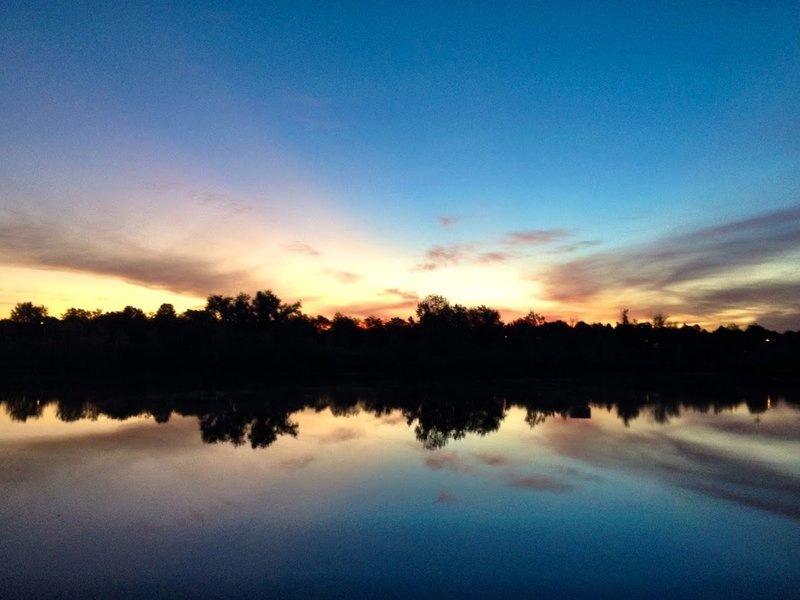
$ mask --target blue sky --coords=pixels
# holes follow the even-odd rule
[[[348,3],[151,3],[24,3],[7,4],[0,29],[0,271],[0,310],[25,299],[48,304],[55,314],[69,306],[117,308],[131,301],[151,310],[163,300],[194,307],[209,293],[271,288],[286,299],[301,299],[308,311],[410,315],[417,298],[436,292],[466,304],[490,303],[511,316],[534,309],[554,318],[614,321],[623,305],[643,319],[657,312],[708,325],[756,320],[777,327],[800,328],[800,213],[800,11],[794,3]]]

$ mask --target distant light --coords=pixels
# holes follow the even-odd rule
[[[769,338],[765,338],[765,342],[770,342],[770,339]]]

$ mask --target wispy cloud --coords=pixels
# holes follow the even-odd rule
[[[311,256],[320,256],[322,253],[310,245],[306,243],[299,241],[294,241],[286,246],[287,249],[291,251],[299,254],[303,254]]]
[[[196,190],[190,193],[199,199],[200,204],[211,207],[231,216],[247,213],[254,211],[254,207],[244,202],[237,200],[226,194],[218,192],[201,192]]]
[[[362,276],[358,274],[347,271],[340,270],[326,269],[327,273],[337,279],[340,283],[349,284],[354,283],[362,278]]]
[[[579,250],[596,246],[600,244],[600,241],[596,240],[585,240],[569,244],[561,245],[549,250],[549,254],[568,254],[573,253]]]
[[[449,228],[456,224],[462,220],[462,216],[457,216],[453,215],[449,216],[442,215],[444,216],[437,216],[437,220],[443,228]]]
[[[572,235],[572,232],[566,229],[550,229],[548,230],[531,230],[511,232],[507,233],[503,241],[504,245],[515,246],[536,246],[545,245],[568,236]]]
[[[502,238],[491,241],[476,241],[432,246],[425,253],[424,259],[413,267],[412,271],[431,271],[444,267],[457,266],[463,263],[481,264],[506,262],[524,254],[524,247],[547,245],[573,234],[567,229],[552,229],[550,230],[533,230],[510,232],[505,234]],[[438,217],[444,227],[452,217]],[[575,243],[573,250],[577,250],[581,243]]]
[[[384,295],[392,295],[400,297],[404,300],[411,301],[415,302],[419,300],[419,295],[415,292],[401,290],[397,288],[386,288],[383,292]]]
[[[457,265],[470,256],[474,248],[474,244],[453,244],[444,246],[440,245],[436,245],[427,250],[425,254],[425,260],[414,267],[413,271],[431,271],[444,266],[450,266]]]
[[[477,256],[476,261],[480,263],[493,263],[504,262],[510,258],[512,255],[506,252],[492,251],[482,253]]]

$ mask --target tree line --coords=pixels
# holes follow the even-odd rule
[[[241,377],[391,376],[404,378],[442,376],[499,377],[568,375],[586,372],[723,372],[797,376],[800,363],[800,332],[779,333],[754,324],[743,329],[731,326],[708,331],[696,326],[671,324],[664,315],[656,315],[652,322],[633,322],[624,308],[616,325],[550,320],[534,312],[505,324],[497,310],[483,305],[472,307],[454,304],[441,295],[429,295],[417,304],[415,315],[406,319],[369,317],[364,320],[338,313],[331,317],[305,315],[299,302],[286,303],[270,290],[250,294],[208,296],[205,307],[177,313],[172,304],[162,304],[152,315],[132,306],[113,312],[69,308],[58,318],[50,316],[46,307],[29,302],[16,303],[8,319],[0,320],[0,372],[10,376],[112,377],[151,378],[180,376],[210,378]]]

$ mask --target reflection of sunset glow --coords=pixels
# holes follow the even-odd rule
[[[152,422],[151,418],[145,416],[121,421],[101,415],[94,419],[81,419],[69,422],[61,420],[57,411],[57,405],[52,403],[46,403],[39,417],[30,417],[25,422],[16,421],[10,418],[5,410],[0,410],[0,443],[26,439],[54,440],[113,432],[135,423],[143,423]],[[36,399],[36,405],[41,406],[41,399]]]

